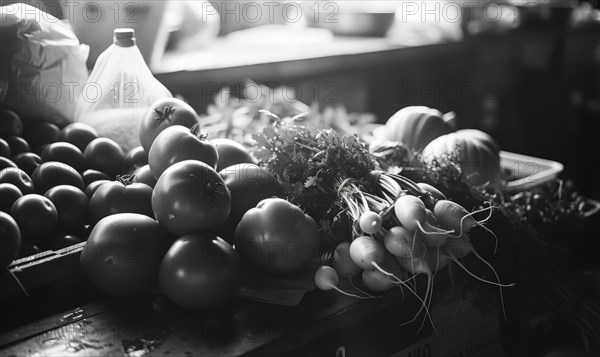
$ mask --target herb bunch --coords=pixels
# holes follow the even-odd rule
[[[296,118],[275,121],[272,125],[265,127],[261,133],[253,136],[256,143],[256,148],[253,153],[261,165],[271,172],[284,186],[288,200],[302,208],[319,223],[324,234],[332,234],[333,227],[340,222],[345,208],[337,193],[337,189],[340,183],[348,178],[363,180],[369,172],[377,168],[378,164],[365,145],[356,135],[339,135],[335,130],[297,125]]]

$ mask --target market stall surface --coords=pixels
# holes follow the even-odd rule
[[[399,322],[409,320],[418,308],[418,301],[413,296],[404,298],[401,290],[397,289],[378,299],[361,301],[332,293],[315,291],[308,293],[299,306],[281,306],[236,298],[219,309],[206,312],[195,312],[181,309],[172,304],[161,294],[149,294],[143,298],[129,301],[104,298],[19,327],[1,335],[2,356],[16,356],[25,355],[38,356],[53,355],[58,356],[125,355],[129,356],[158,355],[220,355],[229,356],[252,355],[305,355],[307,350],[333,354],[341,345],[355,342],[354,351],[363,349],[362,354],[383,355],[403,349],[430,335],[432,329],[426,326],[418,336],[415,332],[422,320],[400,327]],[[386,340],[386,344],[376,343],[375,339]]]

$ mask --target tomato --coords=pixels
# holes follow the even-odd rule
[[[137,146],[129,151],[125,157],[123,165],[123,170],[121,171],[126,174],[130,174],[134,172],[139,168],[143,166],[148,164],[148,157],[147,153],[142,146]]]
[[[246,163],[255,164],[257,163],[255,159],[243,145],[233,140],[225,138],[217,138],[209,140],[216,146],[218,154],[217,171],[220,171],[228,167],[238,164]]]
[[[20,229],[22,238],[29,241],[36,243],[44,242],[44,240],[49,239],[56,230],[58,222],[58,215],[55,205],[47,198],[37,194],[28,194],[18,199],[13,205],[10,211],[10,215],[15,219]]]
[[[10,183],[18,187],[23,194],[27,194],[34,193],[34,184],[32,180],[23,170],[16,168],[7,168],[0,170],[0,183]]]
[[[170,232],[176,235],[180,235],[198,232],[209,231],[219,228],[225,221],[229,215],[231,204],[231,196],[222,179],[211,167],[197,160],[186,160],[175,164],[167,169],[159,178],[152,194],[152,207],[158,221]]]
[[[148,161],[153,175],[158,179],[167,168],[175,163],[186,160],[198,160],[203,162],[215,170],[218,157],[216,147],[202,136],[185,127],[178,125],[165,128],[156,138],[149,152]]]
[[[79,172],[83,171],[84,165],[84,159],[83,154],[75,145],[65,142],[57,142],[49,144],[45,147],[40,156],[43,162],[55,161],[64,163],[72,167]]]
[[[32,124],[25,128],[24,137],[27,141],[31,148],[37,148],[57,141],[58,134],[60,133],[60,128],[54,124],[49,122],[37,122]]]
[[[6,168],[17,168],[17,166],[14,162],[7,158],[3,157],[0,156],[0,170],[2,170]]]
[[[198,117],[193,108],[183,101],[176,98],[164,98],[155,102],[142,120],[140,128],[139,137],[142,147],[148,153],[155,139],[164,129],[173,125],[179,125],[190,128],[198,123]]]
[[[106,183],[113,182],[110,180],[98,180],[92,182],[87,186],[85,190],[86,196],[90,199],[100,186]]]
[[[169,299],[175,303],[185,308],[201,310],[212,308],[223,303],[237,292],[241,285],[241,266],[238,255],[234,249],[225,241],[213,235],[197,233],[183,236],[175,241],[164,257],[159,269],[159,285]]]
[[[82,152],[84,151],[89,143],[95,139],[99,137],[97,131],[92,127],[86,124],[80,123],[72,123],[63,128],[57,136],[57,140],[70,143],[74,145]]]
[[[83,171],[82,176],[83,180],[86,187],[90,185],[92,182],[100,180],[106,180],[110,181],[111,179],[108,175],[100,171],[91,169],[90,169]]]
[[[23,196],[22,192],[20,191],[18,187],[10,183],[0,183],[0,211],[9,212],[12,206],[16,200]]]
[[[10,158],[12,157],[11,149],[8,143],[5,139],[0,138],[0,155],[1,157]]]
[[[8,214],[4,212],[0,212],[0,269],[3,270],[9,266],[11,262],[15,260],[20,250],[21,242],[21,236],[19,228],[16,221]]]
[[[83,272],[95,285],[105,292],[117,296],[126,296],[139,295],[151,287],[155,282],[162,259],[172,241],[155,220],[147,216],[133,213],[121,213],[106,217],[95,225],[80,255],[80,261]]]
[[[8,109],[0,108],[0,137],[17,136],[21,136],[23,133],[23,124],[19,116],[14,112]]]
[[[132,177],[120,177],[119,181],[115,181],[103,184],[96,190],[90,200],[90,210],[93,223],[109,215],[120,213],[136,213],[145,215],[149,217],[154,218],[151,201],[152,195],[152,188],[146,184],[133,182]]]
[[[30,152],[25,152],[17,155],[13,157],[13,160],[16,165],[26,173],[31,176],[34,170],[40,165],[41,161],[40,156],[34,153]]]
[[[88,168],[97,170],[106,173],[112,178],[113,178],[120,172],[124,158],[124,153],[120,146],[115,141],[102,137],[94,140],[89,143],[84,152],[84,160]]]
[[[237,164],[222,170],[220,174],[231,195],[231,211],[228,219],[220,232],[223,238],[229,242],[233,242],[233,237],[237,226],[245,213],[256,206],[261,200],[272,197],[283,197],[284,193],[283,186],[265,169],[253,164]]]
[[[31,152],[31,148],[29,144],[26,140],[21,137],[17,136],[10,136],[5,138],[5,140],[9,145],[11,149],[11,152],[13,157],[21,153],[27,152]]]
[[[89,215],[89,200],[83,191],[73,186],[67,185],[60,185],[51,188],[46,192],[44,196],[52,201],[56,208],[58,213],[58,226],[60,229],[69,230],[82,227],[83,225],[87,223]]]
[[[157,180],[152,173],[150,169],[149,165],[144,165],[136,170],[134,174],[135,175],[138,182],[147,184],[148,185],[154,188],[156,184]]]
[[[244,215],[235,232],[235,246],[243,261],[249,265],[269,273],[284,274],[296,272],[308,266],[312,260],[318,253],[320,238],[317,224],[311,217],[307,215],[298,207],[281,198],[270,198],[262,201],[254,208],[250,210]]]
[[[75,169],[68,165],[60,162],[50,161],[52,162],[45,162],[39,165],[34,171],[31,177],[37,193],[43,194],[50,188],[60,185],[71,185],[83,190],[84,188],[84,183],[82,177]]]

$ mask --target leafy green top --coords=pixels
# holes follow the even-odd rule
[[[253,152],[261,165],[267,169],[284,185],[288,199],[302,208],[320,223],[321,229],[327,233],[338,222],[341,212],[345,209],[337,194],[337,187],[346,178],[364,179],[367,174],[379,166],[364,144],[356,135],[341,136],[333,130],[296,125],[294,118],[276,121],[263,129],[262,133],[254,135],[257,149]]]

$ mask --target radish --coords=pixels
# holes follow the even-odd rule
[[[369,234],[373,234],[377,233],[381,230],[382,226],[382,220],[380,215],[372,211],[366,211],[360,215],[359,222],[359,226],[364,233]]]
[[[426,208],[423,202],[418,197],[410,195],[403,195],[394,203],[394,211],[397,218],[402,226],[411,231],[414,231],[418,229],[424,234],[448,234],[453,232],[451,231],[445,231],[427,224],[427,217]],[[432,231],[426,231],[423,226],[428,228]]]
[[[387,250],[396,257],[404,259],[410,259],[414,257],[421,257],[426,251],[426,245],[417,237],[416,232],[412,232],[401,226],[395,226],[388,230],[384,236],[384,243]]]
[[[439,200],[436,204],[433,211],[441,226],[454,231],[454,237],[459,238],[463,235],[463,231],[467,232],[474,227],[478,226],[481,227],[494,237],[496,243],[495,246],[495,252],[497,249],[498,240],[496,235],[489,229],[482,224],[489,219],[495,207],[490,205],[487,207],[470,213],[462,206],[452,201],[446,200]],[[484,212],[489,211],[488,217],[482,220],[478,221],[473,218],[475,214]]]
[[[358,287],[354,284],[353,277],[357,276],[361,272],[361,268],[356,265],[352,260],[349,253],[350,243],[346,242],[343,242],[338,245],[334,251],[333,259],[332,264],[338,275],[344,278],[348,279],[349,283],[354,289],[367,296],[372,297],[376,297],[367,293]]]
[[[448,242],[442,249],[444,255],[471,276],[476,279],[482,282],[497,286],[500,290],[500,298],[504,316],[506,320],[506,313],[504,305],[504,301],[502,291],[502,287],[511,287],[515,285],[514,283],[510,284],[502,284],[496,271],[491,264],[478,254],[472,245],[468,236],[464,235],[459,239]],[[473,253],[475,257],[481,261],[490,268],[494,275],[497,282],[493,282],[479,277],[473,273],[462,264],[459,259],[469,254],[469,253]]]
[[[329,266],[323,265],[317,269],[314,278],[315,284],[317,288],[324,291],[335,290],[344,295],[357,298],[365,299],[370,297],[361,296],[346,292],[337,287],[337,285],[339,282],[339,278],[336,270]]]
[[[350,248],[350,243],[346,242],[341,243],[335,248],[332,263],[333,267],[337,272],[341,276],[347,278],[351,278],[358,275],[361,271],[361,268],[356,265],[351,259],[349,250]]]
[[[350,246],[350,255],[355,264],[365,270],[371,270],[374,268],[383,274],[391,278],[398,283],[408,288],[419,300],[423,304],[413,319],[407,323],[413,322],[424,307],[430,320],[429,309],[426,302],[428,296],[426,292],[425,299],[421,299],[421,297],[402,280],[395,275],[381,268],[385,258],[385,250],[381,244],[374,238],[365,236],[360,236],[353,241]],[[427,288],[428,293],[431,289],[431,279],[430,277]],[[396,258],[404,268],[405,267],[401,261],[406,260]],[[422,261],[418,258],[410,259],[410,261]],[[429,276],[431,277],[431,272],[429,269]],[[410,272],[413,272],[413,270],[406,269]]]
[[[421,274],[425,274],[427,277],[427,283],[425,296],[422,300],[422,306],[412,319],[404,324],[410,323],[415,320],[424,308],[428,317],[431,322],[435,331],[435,326],[433,326],[429,312],[429,306],[431,302],[431,298],[433,294],[433,279],[434,275],[429,265],[424,257],[416,257],[411,259],[405,259],[397,258],[397,260],[403,268],[415,276]],[[419,330],[419,332],[425,321],[424,319]]]
[[[461,237],[448,241],[442,248],[442,253],[449,256],[452,256],[458,259],[462,259],[469,254],[474,251],[474,247],[473,247],[468,234],[464,233]]]
[[[436,188],[426,183],[417,183],[417,186],[429,194],[436,200],[446,200],[446,196],[440,191]]]
[[[365,286],[369,289],[376,292],[384,292],[389,290],[397,284],[397,283],[392,280],[392,278],[384,274],[377,270],[373,269],[364,270],[362,274],[362,280]]]
[[[444,235],[436,234],[435,235],[429,234],[424,234],[421,232],[419,232],[419,237],[428,248],[439,248],[443,246],[447,241],[448,235]],[[426,209],[426,223],[433,227],[439,227],[439,223],[438,220],[431,210]]]
[[[378,266],[383,263],[385,251],[381,244],[374,238],[366,236],[357,237],[351,244],[349,251],[352,261],[362,269],[371,269]]]
[[[449,258],[444,254],[442,253],[440,248],[435,248],[431,249],[428,249],[423,257],[432,271],[434,275],[439,271],[443,270],[450,262]]]
[[[416,185],[425,193],[423,199],[425,206],[429,209],[433,209],[433,208],[438,200],[445,200],[446,196],[440,191],[436,188],[426,183],[417,183]]]

